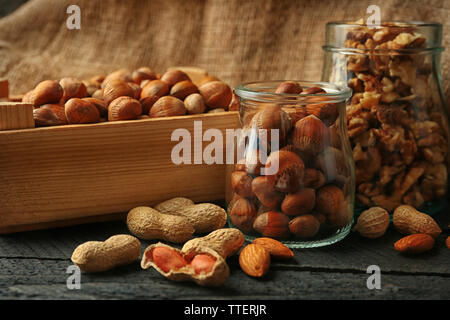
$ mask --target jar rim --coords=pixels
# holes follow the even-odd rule
[[[367,25],[362,19],[358,21],[331,21],[326,24],[326,40],[325,44],[322,48],[326,51],[337,51],[346,54],[386,55],[401,55],[424,54],[438,54],[446,49],[442,45],[442,24],[437,22],[392,20],[383,20],[377,25]],[[373,30],[377,31],[386,30],[397,30],[396,33],[403,33],[402,28],[408,33],[416,33],[422,35],[427,39],[426,46],[415,48],[391,49],[380,49],[350,48],[344,44],[347,39],[347,33],[360,31],[367,32]]]
[[[349,87],[339,85],[327,82],[321,82],[301,80],[271,80],[267,81],[257,81],[244,83],[236,87],[234,91],[239,98],[266,103],[288,104],[297,103],[307,104],[328,103],[335,103],[342,102],[350,98],[352,91]],[[286,81],[294,81],[299,83],[304,88],[315,87],[319,87],[325,90],[327,93],[315,94],[308,94],[302,93],[298,94],[276,93],[274,91],[267,91],[267,89],[276,89],[278,85]],[[316,98],[317,96],[321,98],[319,102]]]
[[[393,20],[382,20],[379,25],[372,26],[375,28],[404,28],[409,26],[418,27],[434,27],[441,28],[442,24],[437,22],[429,21],[431,22],[419,21],[415,21]],[[361,24],[354,21],[344,20],[339,20],[337,21],[332,21],[327,23],[327,25],[341,25],[351,27],[367,27],[367,24]]]

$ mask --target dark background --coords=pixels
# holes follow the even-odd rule
[[[26,0],[0,0],[0,17],[6,16],[15,10],[24,3],[28,1]]]

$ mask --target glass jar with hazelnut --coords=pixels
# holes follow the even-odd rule
[[[294,248],[324,246],[338,241],[348,235],[353,219],[354,187],[354,169],[345,124],[345,101],[350,97],[351,91],[348,87],[341,87],[327,83],[316,83],[304,81],[273,81],[249,83],[240,86],[234,90],[240,101],[240,118],[242,129],[235,135],[234,154],[236,162],[227,166],[227,196],[229,224],[243,231],[247,238],[258,237],[269,237],[281,240],[287,245]]]
[[[352,96],[346,108],[347,117],[346,122],[355,165],[356,184],[355,205],[358,212],[373,206],[382,207],[391,212],[400,204],[407,204],[430,214],[438,213],[446,203],[448,179],[448,159],[449,137],[447,109],[441,82],[441,68],[440,61],[441,53],[442,25],[434,23],[383,22],[378,26],[367,25],[361,20],[356,22],[336,22],[327,24],[326,30],[325,61],[322,79],[340,85],[348,85],[353,91]]]

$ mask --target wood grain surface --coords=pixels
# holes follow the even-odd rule
[[[18,102],[4,102],[0,101],[0,131],[5,130],[20,129],[35,128],[35,123],[33,117],[33,108],[31,104]]]
[[[444,242],[446,234],[442,234],[437,240],[434,250],[419,256],[411,256],[400,254],[394,250],[393,243],[403,237],[391,227],[383,238],[373,240],[365,239],[354,233],[338,243],[327,247],[312,249],[294,250],[295,256],[291,261],[280,262],[274,261],[267,276],[261,279],[252,278],[243,273],[239,266],[237,256],[230,257],[227,261],[231,269],[230,277],[223,287],[213,289],[200,287],[192,283],[179,283],[168,281],[153,269],[142,270],[138,262],[99,274],[81,274],[81,290],[69,290],[66,285],[67,277],[66,268],[71,265],[70,257],[75,247],[86,241],[93,240],[102,241],[115,234],[128,233],[125,223],[121,221],[116,221],[6,235],[0,235],[0,299],[189,299],[229,299],[233,300],[278,299],[450,299],[450,250],[445,247]],[[381,290],[369,290],[365,284],[369,275],[366,268],[371,265],[378,265],[381,270]],[[437,217],[442,228],[448,225],[449,216],[444,213]],[[154,241],[142,241],[143,250]]]

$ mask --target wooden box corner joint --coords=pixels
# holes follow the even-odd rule
[[[0,131],[3,130],[21,129],[34,128],[35,126],[33,115],[33,107],[30,103],[14,102],[0,102]]]

